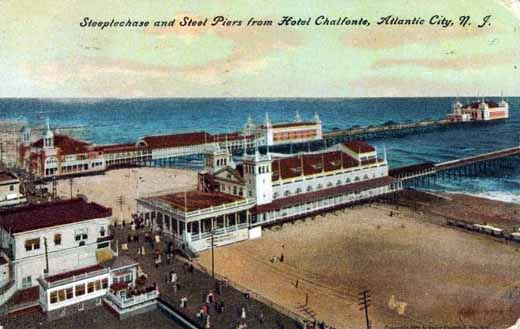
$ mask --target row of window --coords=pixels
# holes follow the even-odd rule
[[[84,283],[78,284],[73,287],[58,290],[50,292],[50,303],[53,304],[71,299],[77,297],[85,295],[85,293],[89,294],[104,289],[108,289],[108,278],[89,282],[86,284]]]
[[[240,196],[243,196],[243,189],[242,187],[238,188],[237,186],[233,186],[224,184],[219,184],[217,188],[217,190],[222,191],[220,192],[227,193]]]
[[[306,187],[306,192],[311,192],[315,189],[310,185]],[[284,196],[287,197],[291,195],[293,193],[289,190],[284,191]],[[323,189],[323,185],[321,183],[316,185],[316,190],[320,190]],[[304,191],[300,188],[295,189],[295,194],[299,194],[303,192]],[[342,180],[338,180],[337,179],[336,186],[339,186],[343,184]],[[356,176],[353,182],[357,182],[361,180],[360,176]],[[279,193],[275,192],[273,195],[274,200],[275,199],[279,197]],[[345,179],[345,184],[348,184],[352,182],[350,178]],[[333,183],[329,182],[326,187],[329,188],[333,187]],[[366,173],[363,178],[363,180],[365,180],[369,179],[369,177]],[[377,175],[373,174],[373,178],[377,177],[375,176]]]
[[[25,250],[28,251],[36,250],[40,249],[40,238],[36,238],[32,239],[25,240]],[[79,229],[75,231],[75,241],[81,242],[88,239],[88,231],[85,229]],[[53,238],[54,246],[58,246],[62,244],[62,233],[56,233]],[[106,229],[103,225],[99,230],[99,234],[102,238],[107,234]]]
[[[279,133],[275,133],[273,136],[273,140],[276,141],[281,141],[295,139],[299,139],[312,137],[316,137],[317,135],[317,131],[315,130],[304,130],[306,131],[287,132]]]
[[[263,165],[258,167],[258,172],[259,174],[268,173],[271,171],[269,165]],[[245,173],[251,174],[255,174],[254,166],[248,165],[247,164],[244,168]]]

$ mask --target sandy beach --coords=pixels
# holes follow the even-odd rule
[[[370,313],[374,328],[389,325],[473,325],[503,328],[513,324],[519,316],[520,294],[520,274],[516,269],[520,262],[520,246],[504,244],[484,236],[467,233],[428,222],[421,213],[408,209],[396,212],[394,207],[383,205],[359,207],[294,224],[285,224],[281,230],[263,230],[263,238],[216,249],[215,268],[218,273],[306,317],[314,316],[338,328],[358,328],[364,326],[364,314],[358,309],[358,293],[365,288],[370,289],[373,303]],[[201,265],[211,268],[211,253],[206,251],[200,257]],[[272,263],[270,259],[283,253],[285,261]],[[304,305],[308,295],[308,306]]]
[[[196,188],[196,172],[184,169],[158,168],[133,168],[127,169],[110,170],[101,175],[80,177],[72,179],[72,188],[70,180],[59,180],[57,187],[58,195],[62,198],[67,199],[71,197],[71,189],[72,191],[72,196],[83,195],[87,197],[89,201],[93,201],[105,206],[113,208],[113,215],[114,219],[119,221],[123,219],[127,221],[131,218],[131,214],[136,212],[136,197],[145,195],[162,191],[177,191],[192,188]],[[122,206],[119,201],[121,196],[123,201]]]

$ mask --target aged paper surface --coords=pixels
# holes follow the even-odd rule
[[[0,66],[2,74],[0,93],[0,226],[3,252],[0,273],[1,324],[7,328],[28,327],[66,328],[89,324],[93,327],[288,328],[510,328],[520,316],[520,243],[520,98],[520,4],[519,0],[427,1],[390,0],[274,1],[24,1],[0,0]],[[81,227],[91,208],[61,209],[78,197],[111,209],[110,226]],[[88,293],[65,286],[90,275],[93,266],[107,275]],[[115,264],[138,265],[124,288]],[[62,211],[79,221],[64,232]],[[48,202],[58,215],[33,210]],[[14,225],[14,212],[27,226]]]

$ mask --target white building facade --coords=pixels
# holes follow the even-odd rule
[[[198,190],[167,195],[156,195],[138,199],[138,212],[149,223],[176,237],[180,243],[186,245],[196,252],[209,248],[213,239],[216,246],[258,237],[258,228],[284,221],[313,215],[322,212],[342,208],[347,205],[363,202],[399,191],[402,187],[401,182],[388,176],[388,165],[385,151],[380,159],[375,149],[364,142],[348,142],[336,146],[323,152],[302,154],[274,159],[269,153],[261,154],[257,151],[253,154],[244,154],[238,166],[226,150],[216,150],[205,154],[205,168],[199,175]]]

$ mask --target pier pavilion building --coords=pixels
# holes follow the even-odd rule
[[[377,198],[387,194],[396,192],[402,188],[400,181],[388,176],[388,165],[385,151],[380,158],[375,149],[365,142],[347,142],[320,152],[291,155],[261,154],[257,151],[253,154],[244,153],[237,165],[228,150],[217,149],[204,154],[205,169],[198,174],[197,190],[158,195],[151,195],[137,199],[138,212],[148,223],[175,237],[178,242],[196,252],[210,248],[212,244],[219,245],[260,237],[262,226],[267,226],[290,220],[309,216]]]

